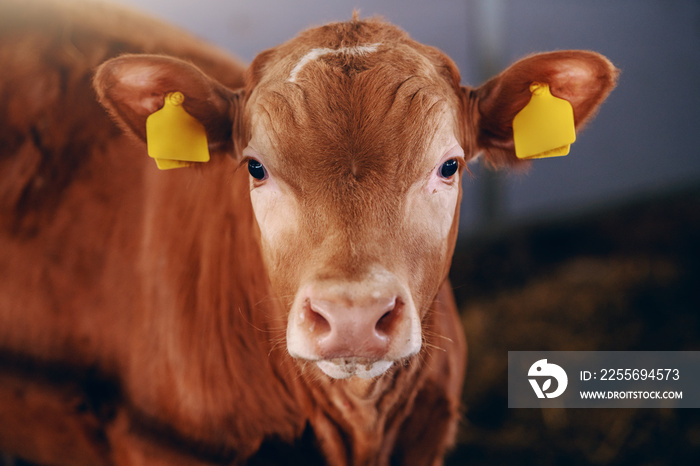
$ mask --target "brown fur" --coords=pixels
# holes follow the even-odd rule
[[[175,30],[132,13],[96,4],[15,0],[0,3],[0,63],[4,71],[0,83],[0,401],[0,448],[43,464],[213,464],[231,463],[428,464],[439,463],[454,438],[465,362],[465,346],[447,276],[457,229],[456,216],[445,244],[431,244],[406,228],[397,196],[427,167],[421,153],[437,123],[431,113],[446,109],[468,158],[485,149],[498,163],[512,159],[507,127],[531,80],[550,81],[553,92],[572,98],[578,123],[585,121],[614,85],[615,70],[604,58],[589,52],[566,52],[523,62],[477,90],[460,87],[457,67],[439,51],[413,42],[402,32],[382,22],[355,20],[308,31],[295,40],[259,55],[248,70],[244,86],[242,66],[222,53]],[[316,273],[353,278],[376,256],[412,272],[425,341],[421,353],[374,380],[331,380],[307,363],[292,361],[285,349],[286,313],[300,274]],[[248,175],[237,159],[251,132],[251,101],[264,102],[277,142],[289,159],[283,168],[305,206],[304,240],[272,257],[264,251],[250,204]],[[101,66],[95,78],[96,95],[122,127],[143,140],[145,118],[162,104],[165,93],[180,89],[187,97],[185,108],[205,125],[214,154],[204,167],[157,172],[142,143],[118,131],[97,103],[90,85],[93,69],[106,59],[127,53],[156,55],[124,55]],[[297,86],[280,83],[308,49],[371,42],[387,44],[385,52],[364,59],[327,56],[302,69]],[[118,77],[147,65],[151,71],[145,83],[126,83]],[[559,79],[566,64],[596,71],[580,79]],[[320,153],[334,161],[326,172],[313,176]],[[324,246],[320,228],[338,235]]]

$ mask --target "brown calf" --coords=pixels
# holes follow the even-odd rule
[[[309,30],[290,42],[258,55],[242,81],[242,67],[219,52],[168,27],[130,13],[97,5],[12,0],[0,6],[0,227],[0,448],[37,462],[52,464],[438,464],[454,438],[465,363],[465,344],[447,276],[457,231],[461,172],[467,160],[482,152],[496,165],[514,161],[511,122],[530,97],[531,82],[548,83],[553,94],[572,102],[577,126],[589,119],[614,85],[617,70],[603,57],[591,52],[558,52],[525,58],[478,89],[460,86],[459,73],[450,59],[384,22],[354,20]],[[145,153],[146,118],[163,106],[165,96],[175,90],[184,94],[183,108],[205,126],[212,158],[200,166],[160,172]],[[136,139],[116,130],[96,100]]]

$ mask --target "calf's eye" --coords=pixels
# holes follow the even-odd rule
[[[439,169],[439,173],[441,177],[447,179],[453,176],[457,172],[459,165],[458,161],[455,159],[450,159],[442,164]]]
[[[261,181],[267,178],[267,172],[264,166],[258,161],[254,159],[249,159],[248,164],[248,170],[251,176],[257,180]]]

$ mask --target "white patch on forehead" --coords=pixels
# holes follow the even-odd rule
[[[381,44],[379,42],[374,44],[364,45],[360,45],[349,47],[342,47],[337,49],[325,48],[315,48],[302,57],[292,70],[288,79],[288,82],[295,82],[298,74],[303,68],[307,64],[325,55],[332,54],[342,54],[363,56],[367,54],[376,52]]]

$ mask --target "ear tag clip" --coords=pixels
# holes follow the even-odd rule
[[[520,159],[531,159],[562,156],[569,154],[570,146],[576,139],[573,110],[571,104],[566,100],[551,95],[548,84],[534,83],[529,87],[532,94],[531,100],[515,117],[513,121],[513,132],[516,156]]]
[[[147,144],[148,155],[154,158],[159,169],[163,170],[188,166],[195,162],[208,162],[210,158],[205,128],[198,120],[186,112],[182,105],[185,96],[180,92],[174,92],[166,95],[163,107],[149,116],[146,122]]]

